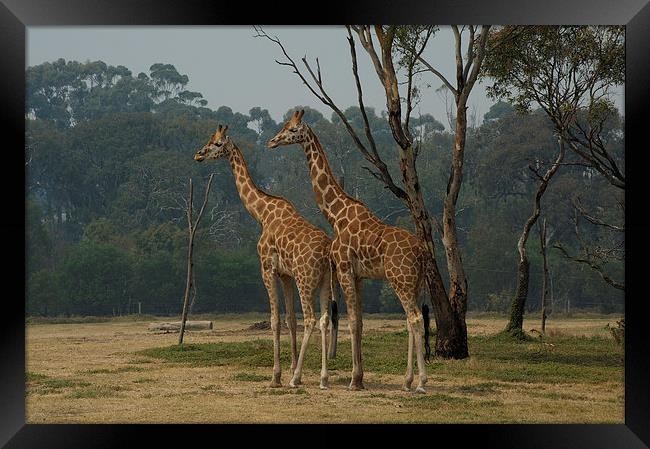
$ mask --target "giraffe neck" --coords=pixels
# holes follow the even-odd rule
[[[228,158],[230,163],[238,192],[241,200],[244,206],[254,219],[261,224],[265,215],[265,206],[270,196],[258,188],[251,178],[243,155],[237,146],[233,146]]]
[[[308,133],[307,139],[302,144],[308,161],[310,172],[310,176],[317,204],[328,221],[338,232],[338,228],[337,224],[341,217],[340,212],[352,204],[358,204],[360,203],[347,195],[338,183],[334,176],[324,151],[317,137],[309,127],[307,127]]]

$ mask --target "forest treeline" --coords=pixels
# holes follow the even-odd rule
[[[196,294],[192,312],[236,312],[269,310],[255,249],[260,228],[241,205],[227,161],[196,163],[193,156],[219,124],[229,125],[229,134],[245,155],[254,181],[267,192],[288,198],[307,219],[333,235],[314,201],[302,150],[297,146],[283,151],[268,151],[264,144],[281,127],[262,105],[242,114],[225,105],[211,110],[201,93],[187,90],[189,79],[170,64],[154,63],[148,72],[135,75],[125,66],[110,66],[100,61],[83,63],[61,59],[27,68],[26,153],[26,312],[30,315],[101,315],[137,313],[179,314],[184,288],[188,232],[185,213],[189,177],[193,179],[195,194],[202,191],[211,172],[215,174],[205,216],[197,232],[194,258]],[[469,114],[463,184],[457,206],[457,226],[469,288],[468,310],[507,312],[516,287],[517,240],[531,208],[536,186],[535,168],[550,164],[559,146],[547,115],[537,110],[523,115],[508,103],[498,102],[481,118]],[[593,309],[602,312],[623,312],[623,293],[604,282],[588,265],[569,260],[553,244],[575,254],[587,245],[596,248],[613,247],[608,229],[577,216],[575,204],[596,212],[610,223],[621,222],[622,193],[573,155],[569,154],[542,199],[542,216],[547,221],[552,310]],[[338,116],[327,117],[315,109],[305,107],[304,119],[320,137],[333,169],[348,193],[360,199],[385,222],[413,230],[408,209],[373,177]],[[448,182],[453,135],[430,114],[414,117],[409,124],[419,143],[418,172],[428,210],[438,215]],[[379,152],[393,173],[399,173],[391,131],[384,114],[368,108],[369,119]],[[369,312],[399,312],[403,309],[391,290],[379,282],[365,281],[362,307]],[[542,270],[539,238],[531,237],[527,243],[532,272],[528,310],[540,309]],[[606,141],[613,154],[623,157],[623,124],[621,116],[606,123]],[[358,107],[349,107],[343,113],[363,136],[364,122]],[[611,276],[623,279],[623,263],[613,258],[604,267]],[[440,268],[445,271],[444,254],[438,254]]]

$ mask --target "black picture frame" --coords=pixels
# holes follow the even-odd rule
[[[557,0],[533,1],[511,0],[485,2],[452,0],[436,1],[413,0],[391,3],[386,1],[268,2],[253,5],[249,2],[227,2],[155,0],[128,1],[124,0],[3,0],[0,4],[0,94],[0,122],[7,126],[2,138],[5,169],[0,177],[5,217],[0,221],[7,264],[4,269],[3,310],[6,314],[1,327],[0,443],[10,447],[76,448],[133,446],[135,437],[142,437],[147,445],[168,445],[203,438],[216,444],[239,441],[238,445],[271,432],[277,435],[276,444],[309,443],[343,444],[338,428],[319,426],[303,426],[304,436],[296,441],[293,436],[296,429],[285,426],[259,426],[261,432],[248,426],[202,425],[45,425],[25,424],[25,337],[24,282],[24,242],[15,236],[24,233],[24,194],[25,172],[15,168],[23,165],[25,120],[24,114],[26,27],[44,25],[239,25],[257,23],[274,24],[415,23],[564,24],[626,24],[625,130],[627,143],[626,166],[632,186],[626,192],[626,261],[635,260],[641,265],[649,252],[650,215],[643,195],[645,168],[642,157],[647,146],[645,129],[650,93],[650,5],[647,0],[612,2],[604,0]],[[427,445],[477,446],[488,448],[641,448],[650,446],[650,352],[646,343],[645,314],[647,299],[643,292],[643,277],[626,264],[625,424],[615,425],[441,425],[404,429],[404,444],[422,438]],[[391,434],[401,438],[391,426],[355,426],[352,433],[369,443],[368,437],[380,441]],[[640,196],[636,203],[630,195]]]

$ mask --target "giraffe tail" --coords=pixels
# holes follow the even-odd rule
[[[328,355],[328,359],[336,359],[336,351],[338,331],[339,316],[338,315],[337,291],[336,270],[334,262],[330,259],[330,278],[331,300],[331,321],[332,327],[330,331],[330,338]]]

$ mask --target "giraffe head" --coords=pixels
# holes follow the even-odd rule
[[[280,132],[274,137],[267,142],[267,148],[272,149],[282,145],[286,145],[305,142],[307,135],[307,125],[301,122],[301,120],[304,114],[304,109],[299,111],[295,111],[289,120],[284,125]]]
[[[197,161],[202,161],[206,159],[211,160],[218,159],[229,154],[234,146],[233,142],[226,134],[228,126],[223,127],[220,124],[216,131],[210,138],[207,144],[206,144],[199,150],[195,153],[194,158]]]

